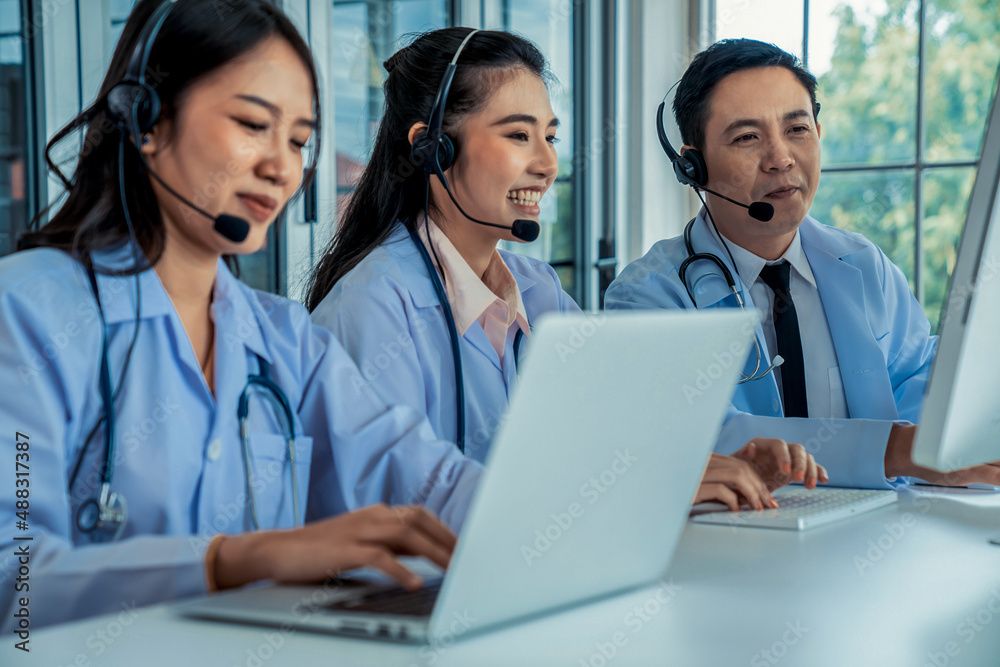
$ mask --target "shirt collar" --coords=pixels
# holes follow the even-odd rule
[[[97,279],[103,316],[106,323],[113,324],[134,320],[136,316],[136,275],[125,275],[121,273],[136,265],[136,255],[140,264],[144,266],[148,263],[144,253],[140,248],[134,256],[131,245],[127,242],[122,242],[109,247],[94,251],[91,256]],[[147,268],[138,274],[139,292],[141,307],[140,319],[160,317],[174,311],[173,304],[152,267]]]
[[[254,300],[247,296],[255,293],[232,275],[224,261],[219,258],[215,286],[213,290],[212,314],[218,330],[216,340],[232,351],[239,342],[266,360],[271,361],[262,337],[260,323],[266,318],[270,303],[276,304],[280,297],[259,293]],[[117,324],[134,320],[136,315],[135,275],[119,275],[121,271],[134,266],[135,262],[130,245],[126,242],[93,252],[92,259],[96,270],[104,319],[107,324]],[[140,319],[144,320],[176,314],[174,306],[154,269],[150,267],[138,274],[140,288],[141,308]],[[139,261],[143,263],[147,261],[143,252],[138,250]]]
[[[764,259],[726,239],[726,244],[733,256],[739,276],[745,285],[753,285],[758,278],[760,273],[764,266],[778,263],[783,260],[787,261],[798,274],[815,288],[816,281],[802,247],[799,231],[797,230],[789,246],[779,259],[770,261]]]
[[[525,333],[529,332],[528,320],[517,282],[498,251],[495,249],[482,279],[476,274],[447,237],[431,219],[426,226],[422,215],[417,225],[418,235],[430,252],[432,242],[445,275],[445,288],[459,334],[463,336],[470,326],[498,299],[508,306],[508,327],[516,321]],[[426,234],[429,227],[430,241]]]
[[[273,361],[264,342],[262,329],[270,314],[283,298],[254,290],[234,277],[221,257],[218,263],[216,280],[213,292],[212,313],[217,328],[216,341],[223,344],[229,352],[234,351],[239,343],[270,363]]]

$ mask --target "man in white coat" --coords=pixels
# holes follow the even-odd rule
[[[744,375],[751,379],[737,386],[732,409],[716,449],[723,454],[758,436],[800,442],[828,469],[831,485],[889,489],[895,478],[910,476],[941,484],[1000,483],[1000,467],[991,464],[944,474],[914,465],[911,452],[937,341],[902,272],[872,243],[860,235],[824,225],[808,215],[820,178],[820,131],[815,78],[800,66],[796,58],[772,45],[752,40],[725,40],[697,55],[678,85],[673,110],[685,145],[678,156],[662,131],[660,136],[680,182],[709,193],[698,216],[689,223],[684,236],[658,242],[645,256],[628,266],[606,291],[607,309],[742,307],[758,309],[762,321],[756,332],[758,349],[750,351]],[[768,372],[778,356],[784,359]]]

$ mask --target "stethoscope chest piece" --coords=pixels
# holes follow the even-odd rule
[[[107,543],[116,541],[121,535],[127,520],[127,505],[123,496],[116,492],[111,492],[108,485],[103,485],[100,497],[87,499],[79,508],[77,514],[77,526],[80,531],[88,536],[91,542],[98,543]]]

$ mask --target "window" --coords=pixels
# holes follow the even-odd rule
[[[718,0],[714,8],[715,38],[748,37],[771,41],[801,57],[819,81],[824,175],[810,214],[822,222],[862,233],[878,245],[904,271],[935,330],[954,263],[1000,59],[1000,4],[978,0],[903,0],[873,3],[862,0],[779,0],[783,10],[753,8],[743,0]]]
[[[110,61],[110,57],[118,40],[120,37],[129,14],[138,0],[110,0],[110,28],[108,41],[106,47],[107,60]]]
[[[541,234],[533,244],[507,243],[510,250],[546,261],[554,267],[566,291],[579,297],[579,291],[576,287],[577,269],[577,240],[582,231],[578,227],[574,211],[576,184],[573,161],[574,144],[573,18],[572,7],[559,0],[501,0],[501,24],[496,28],[517,33],[534,42],[546,58],[555,80],[549,84],[550,99],[555,115],[561,120],[556,136],[560,139],[556,146],[560,166],[556,180],[546,197],[542,199],[540,216]],[[539,20],[540,16],[549,20]]]
[[[27,159],[29,137],[27,91],[29,81],[25,53],[20,0],[0,0],[0,256],[14,251],[17,237],[26,230],[28,222],[28,197],[30,172]]]
[[[382,116],[384,104],[383,84],[386,76],[382,63],[408,42],[406,35],[446,27],[450,22],[446,0],[333,0],[333,62],[331,70],[335,100],[335,117],[334,140],[336,155],[337,210],[342,212],[347,196],[351,193],[369,158],[377,126]]]

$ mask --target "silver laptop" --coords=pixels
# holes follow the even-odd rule
[[[751,343],[756,315],[728,309],[711,312],[656,312],[562,315],[544,317],[533,330],[516,392],[486,461],[486,466],[447,573],[414,594],[389,586],[359,586],[342,580],[318,587],[272,586],[210,596],[187,606],[186,615],[420,643],[449,639],[649,584],[665,574]]]

